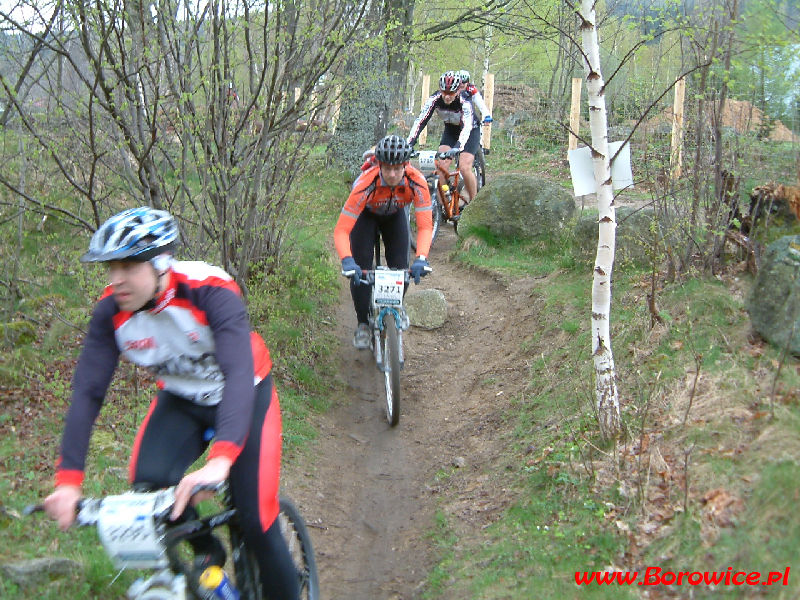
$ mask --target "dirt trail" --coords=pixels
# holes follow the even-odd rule
[[[448,261],[456,240],[451,226],[445,226],[437,238],[429,259],[434,271],[420,286],[438,288],[448,300],[448,320],[443,327],[429,332],[412,327],[405,339],[406,362],[400,423],[394,430],[388,427],[383,414],[382,383],[370,352],[354,350],[351,340],[355,319],[349,294],[343,282],[337,329],[340,346],[340,372],[346,385],[344,394],[319,424],[320,435],[312,465],[293,465],[284,475],[285,488],[294,497],[311,526],[321,577],[322,596],[326,600],[373,600],[418,598],[434,561],[435,542],[429,538],[437,508],[458,516],[466,534],[480,535],[482,525],[492,520],[508,499],[494,484],[489,466],[502,454],[503,405],[526,384],[528,366],[518,354],[531,319],[530,289],[540,282],[525,280],[507,286],[498,279]],[[456,475],[437,482],[436,472],[458,468]]]

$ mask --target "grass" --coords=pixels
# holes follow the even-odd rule
[[[454,259],[510,277],[542,278],[533,300],[542,306],[541,321],[524,344],[532,362],[526,391],[510,401],[504,419],[507,454],[490,474],[509,497],[494,523],[477,537],[441,509],[429,536],[439,555],[428,579],[427,598],[634,598],[635,590],[618,586],[576,588],[573,572],[615,568],[629,571],[655,565],[665,570],[793,569],[788,587],[760,589],[762,596],[791,599],[800,595],[800,565],[796,559],[800,522],[795,515],[800,458],[800,366],[791,358],[775,377],[781,357],[777,349],[749,342],[748,319],[728,280],[694,278],[660,287],[657,300],[664,324],[652,328],[644,297],[648,290],[647,272],[633,268],[615,269],[611,325],[626,437],[618,446],[598,440],[594,414],[588,307],[591,272],[572,258],[569,238],[552,245],[498,239],[486,234],[459,250]],[[49,491],[61,422],[69,397],[69,376],[88,302],[102,288],[102,273],[75,266],[85,240],[56,227],[40,232],[28,222],[20,271],[32,274],[13,310],[40,319],[36,344],[7,348],[0,355],[3,409],[0,415],[0,460],[6,471],[0,480],[1,524],[5,541],[0,562],[60,554],[87,566],[31,589],[20,589],[8,578],[0,578],[0,598],[121,598],[134,573],[118,578],[90,530],[59,534],[51,523],[17,518],[13,512]],[[333,307],[338,298],[339,280],[327,245],[342,200],[343,178],[323,169],[320,150],[298,186],[284,259],[276,270],[262,268],[263,281],[251,287],[248,301],[253,323],[271,348],[283,412],[287,464],[314,445],[316,416],[327,409],[333,364]],[[141,373],[126,365],[115,381],[92,440],[86,494],[110,493],[125,490],[125,468],[130,442],[153,390]],[[535,143],[535,136],[510,138],[496,134],[488,170],[542,173],[568,182],[562,151],[554,144]],[[711,516],[703,495],[720,488],[737,501],[725,526]],[[743,589],[711,591],[697,587],[693,597],[742,597]],[[662,479],[652,466],[657,447],[670,474]],[[453,474],[443,469],[436,478],[445,483]],[[695,365],[701,365],[695,389],[693,383]]]
[[[652,328],[644,297],[650,286],[646,269],[615,269],[611,327],[626,438],[614,446],[598,440],[592,411],[593,395],[588,333],[590,277],[583,269],[569,264],[560,245],[550,248],[482,236],[482,244],[465,243],[456,258],[476,268],[502,272],[508,277],[532,276],[544,278],[533,301],[543,308],[535,337],[525,343],[533,362],[527,392],[508,408],[507,447],[512,448],[519,468],[492,475],[513,500],[477,545],[474,534],[459,535],[458,523],[445,520],[436,527],[449,533],[440,539],[442,560],[429,580],[428,598],[636,598],[633,587],[575,586],[575,571],[642,571],[650,565],[666,571],[780,571],[792,567],[788,585],[756,588],[692,586],[693,598],[758,596],[790,599],[800,595],[800,563],[795,549],[800,541],[800,523],[794,513],[800,464],[800,444],[796,442],[800,420],[800,361],[790,358],[775,378],[782,357],[779,349],[750,341],[749,321],[733,278],[696,278],[661,285],[656,299],[665,323]],[[665,481],[653,473],[654,446],[671,472]],[[701,369],[690,410],[690,389],[696,364]],[[671,593],[685,598],[689,588],[672,586]],[[647,454],[635,449],[643,439],[650,445]],[[716,507],[715,498],[730,499]],[[769,394],[774,379],[777,393]]]

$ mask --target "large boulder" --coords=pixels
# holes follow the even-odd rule
[[[651,227],[656,214],[652,208],[648,207],[638,209],[630,207],[621,207],[615,210],[615,216],[617,224],[615,243],[615,265],[621,266],[627,263],[644,264],[651,261],[653,238]],[[573,246],[573,256],[580,262],[592,263],[596,256],[598,240],[598,219],[596,213],[580,216],[575,226],[575,236]],[[658,250],[663,253],[663,242]]]
[[[419,291],[409,292],[404,300],[404,305],[408,314],[410,323],[414,326],[424,329],[435,329],[441,327],[445,323],[447,315],[447,303],[444,295],[439,289],[425,289]]]
[[[560,236],[575,211],[575,204],[570,192],[559,186],[546,180],[526,175],[512,174],[497,176],[486,184],[464,210],[458,224],[458,236],[463,237],[487,232],[493,236],[506,238],[539,240]]]
[[[780,348],[787,348],[793,355],[800,355],[800,235],[782,237],[768,246],[756,279],[747,300],[746,307],[754,329],[763,337]]]

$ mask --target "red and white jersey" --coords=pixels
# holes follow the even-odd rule
[[[158,378],[159,387],[199,405],[218,406],[215,428],[216,436],[210,455],[224,455],[234,460],[241,450],[248,431],[254,398],[254,384],[268,375],[271,369],[269,353],[262,339],[250,329],[250,324],[238,285],[224,270],[202,262],[174,262],[166,276],[169,280],[162,295],[136,312],[121,311],[108,287],[95,307],[73,381],[72,402],[67,416],[57,474],[57,482],[80,484],[91,430],[102,403],[120,355],[134,363],[150,369]]]

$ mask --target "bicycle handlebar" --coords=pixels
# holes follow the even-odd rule
[[[103,498],[84,497],[79,499],[76,505],[76,514],[80,514],[84,510],[91,512],[98,508]],[[210,491],[218,493],[225,489],[226,482],[213,483],[199,484],[192,488],[192,496],[203,491]],[[25,506],[22,511],[23,516],[29,516],[38,512],[44,512],[45,508],[43,503],[38,503]],[[78,521],[78,525],[84,526],[94,524],[94,521],[87,519]],[[174,487],[165,489],[174,491]]]
[[[443,152],[437,152],[435,156],[438,160],[451,160],[461,154],[464,151],[461,149],[451,148],[450,150]]]

